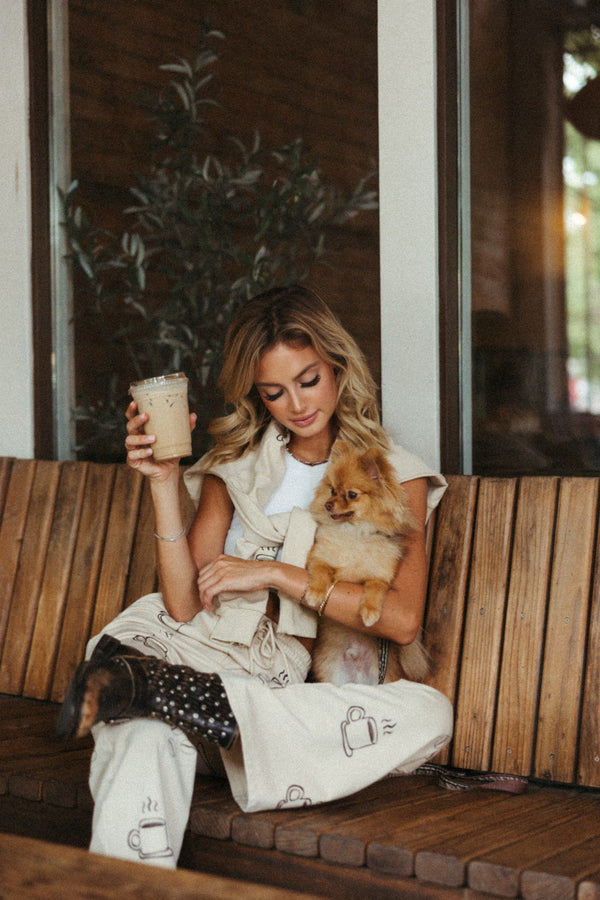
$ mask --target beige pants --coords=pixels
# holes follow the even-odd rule
[[[231,751],[220,751],[213,745],[204,745],[198,753],[181,731],[156,720],[138,720],[94,727],[96,744],[91,766],[90,783],[95,804],[91,850],[119,857],[144,860],[158,865],[175,866],[187,822],[197,763],[202,772],[220,772],[219,754],[236,801],[245,812],[315,804],[354,793],[392,772],[411,772],[436,753],[449,741],[452,731],[452,707],[446,698],[432,688],[404,681],[382,686],[312,684],[304,682],[311,659],[297,640],[276,633],[270,620],[263,618],[250,648],[210,641],[211,618],[203,613],[187,624],[174,622],[165,612],[159,593],[142,598],[107,627],[107,632],[147,653],[202,670],[220,672],[242,736]]]

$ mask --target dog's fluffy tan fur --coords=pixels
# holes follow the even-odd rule
[[[326,472],[316,491],[310,510],[318,525],[314,544],[307,561],[310,580],[306,595],[308,606],[318,608],[333,580],[363,583],[364,589],[359,612],[365,625],[372,626],[380,618],[383,601],[405,551],[405,538],[416,526],[402,486],[385,453],[380,449],[358,450],[338,441]],[[319,630],[313,653],[313,676],[318,681],[340,684],[351,682],[376,685],[379,679],[378,642],[376,637],[347,627],[323,616],[319,622]],[[429,669],[428,658],[420,640],[408,645],[390,644],[385,683],[403,678],[422,682]]]

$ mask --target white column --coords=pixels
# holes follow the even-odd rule
[[[382,370],[382,396],[384,423],[396,440],[437,468],[440,454],[438,316],[436,93],[436,37],[435,4],[432,0],[378,0],[381,302]]]
[[[0,130],[0,292],[1,299],[0,356],[0,454],[31,458],[34,450],[33,369],[31,289],[31,273],[30,269],[31,241],[30,186],[28,58],[26,16],[26,3],[22,0],[2,0],[2,24],[0,30],[0,95],[2,99],[2,126]]]

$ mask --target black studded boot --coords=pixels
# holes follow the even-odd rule
[[[150,717],[160,719],[187,732],[190,736],[214,742],[229,750],[238,736],[238,727],[219,675],[199,672],[188,666],[173,665],[157,658],[141,655],[134,649],[130,655],[127,647],[122,655],[110,655],[110,651],[115,649],[114,644],[103,648],[109,651],[109,656],[98,646],[89,661],[82,663],[75,674],[62,706],[56,728],[57,737],[69,738],[85,736],[96,722],[128,718]]]
[[[143,652],[131,646],[123,644],[116,638],[111,635],[105,633],[98,641],[92,653],[90,660],[99,658],[97,657],[107,658],[117,656],[146,656]]]

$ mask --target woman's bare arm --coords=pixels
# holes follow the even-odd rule
[[[233,513],[233,508],[224,483],[213,476],[205,476],[197,513],[187,536],[181,510],[179,481],[181,471],[178,460],[155,461],[152,455],[153,435],[144,432],[148,416],[137,412],[137,405],[133,401],[126,410],[128,436],[126,442],[128,464],[149,479],[154,511],[157,556],[160,584],[166,609],[178,621],[189,621],[201,608],[197,584],[198,569],[223,552],[225,539]],[[193,414],[190,418],[190,428],[194,427],[197,418]]]
[[[337,583],[330,595],[325,615],[359,631],[388,638],[402,644],[411,643],[417,635],[423,619],[427,578],[425,542],[425,523],[427,504],[427,479],[421,478],[403,484],[410,508],[419,526],[407,540],[406,552],[391,586],[385,597],[381,617],[375,625],[367,628],[362,621],[359,610],[363,586],[346,582]],[[215,595],[226,590],[249,590],[261,588],[274,588],[300,600],[308,583],[308,572],[303,568],[278,562],[246,560],[221,555],[199,570],[198,581],[201,602],[205,608],[210,608]]]

